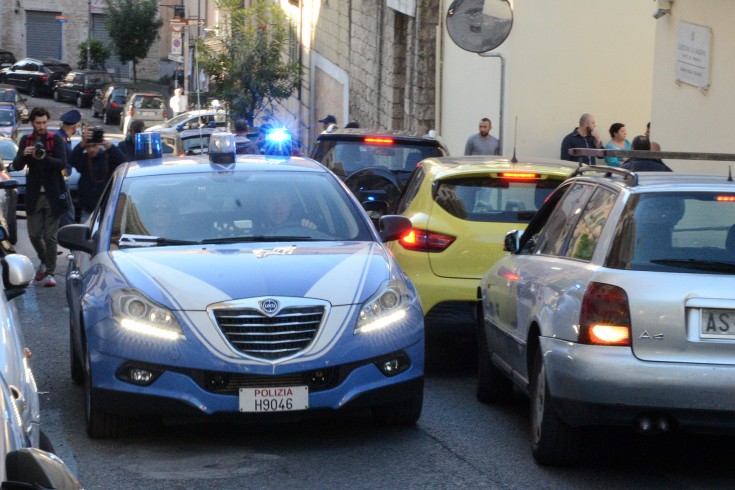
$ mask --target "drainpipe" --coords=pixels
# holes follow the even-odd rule
[[[485,53],[478,53],[479,56],[484,57],[489,57],[498,58],[501,63],[501,89],[500,96],[499,119],[499,123],[498,138],[500,142],[500,154],[503,155],[504,142],[503,137],[504,117],[505,95],[505,59],[501,53],[483,52]]]

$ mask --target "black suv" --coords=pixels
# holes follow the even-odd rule
[[[136,87],[131,83],[118,82],[112,83],[96,90],[92,103],[92,115],[95,117],[101,117],[104,124],[110,124],[119,123],[122,110],[127,100],[128,95],[136,92]]]
[[[16,59],[12,52],[4,50],[0,50],[0,67],[9,67],[16,62]]]
[[[435,137],[407,131],[355,129],[335,129],[330,132],[324,132],[319,135],[309,157],[322,163],[345,182],[361,202],[373,202],[386,205],[380,212],[392,211],[418,162],[426,158],[448,156],[447,148]]]
[[[97,90],[106,85],[114,82],[112,75],[104,71],[86,70],[73,70],[66,74],[63,79],[58,82],[53,89],[53,97],[55,101],[72,100],[76,102],[77,107],[81,108],[90,105]]]
[[[60,60],[52,58],[25,58],[13,64],[10,68],[0,70],[0,82],[12,85],[19,89],[28,92],[30,96],[36,97],[42,94],[50,94],[57,81],[61,80],[71,69],[69,65]]]

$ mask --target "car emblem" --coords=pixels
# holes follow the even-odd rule
[[[663,340],[664,336],[663,333],[656,334],[652,336],[646,331],[644,330],[640,336],[639,339],[648,340]]]
[[[279,302],[274,299],[267,299],[260,302],[260,306],[263,312],[270,316],[274,314],[279,310],[280,306]]]

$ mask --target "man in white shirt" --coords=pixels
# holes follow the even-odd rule
[[[180,113],[186,112],[188,103],[187,97],[183,95],[183,88],[176,88],[174,92],[174,96],[171,97],[169,105],[172,111],[172,117],[176,117]]]

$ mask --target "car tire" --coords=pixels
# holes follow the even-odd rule
[[[79,108],[83,108],[85,104],[84,105],[84,101],[81,95],[78,95],[76,99],[76,106]]]
[[[477,336],[478,366],[478,378],[476,396],[479,401],[485,403],[505,403],[513,399],[513,386],[512,381],[505,376],[492,361],[491,354],[489,350],[483,323],[482,315],[478,317]]]
[[[7,210],[6,220],[8,229],[8,240],[12,245],[16,245],[18,236],[17,229],[18,226],[17,221],[17,190],[6,190]]]
[[[80,386],[84,383],[84,371],[80,354],[76,351],[73,332],[73,321],[71,317],[72,313],[70,313],[70,330],[69,334],[70,344],[70,373],[72,381],[75,385]]]
[[[36,82],[35,81],[31,81],[28,86],[28,90],[29,96],[34,97],[38,97],[38,86]]]
[[[579,458],[582,439],[581,431],[566,424],[555,412],[547,383],[544,364],[540,349],[536,349],[531,376],[530,394],[531,398],[531,431],[532,453],[534,458],[538,464],[546,466],[565,466],[576,462]]]
[[[111,123],[107,111],[103,110],[102,115],[102,123],[105,125],[110,125]]]
[[[58,91],[59,90],[54,90],[53,93],[53,97],[54,101],[59,102],[61,101],[61,97]]]
[[[92,111],[92,116],[96,118],[100,117],[100,115],[93,106]]]
[[[85,417],[85,424],[87,433],[91,438],[96,439],[111,438],[124,436],[129,433],[129,418],[108,413],[100,409],[97,405],[97,396],[95,390],[92,386],[92,380],[91,363],[90,363],[88,354],[85,356],[87,368],[84,377]]]
[[[371,411],[374,420],[383,425],[398,426],[412,426],[416,424],[420,417],[423,405],[423,389],[420,393],[407,400],[392,404],[372,407]]]

